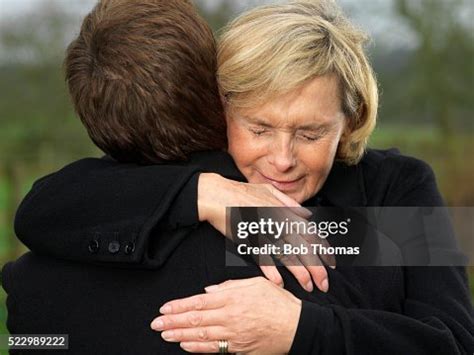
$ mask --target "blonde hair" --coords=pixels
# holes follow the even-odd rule
[[[218,52],[218,79],[221,94],[227,102],[228,107],[238,109],[255,107],[283,94],[290,92],[318,76],[336,74],[339,80],[343,114],[349,119],[348,126],[349,130],[341,139],[336,158],[344,161],[348,164],[356,164],[362,157],[369,137],[375,127],[378,105],[378,91],[375,76],[363,48],[368,40],[367,35],[349,22],[333,0],[301,0],[287,3],[257,7],[239,16],[224,29],[220,40]]]

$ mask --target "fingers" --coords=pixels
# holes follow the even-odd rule
[[[225,322],[226,318],[222,311],[218,310],[211,310],[209,311],[192,311],[176,314],[163,315],[156,318],[152,321],[150,327],[156,331],[162,331],[179,328],[195,328],[219,324],[223,324]]]
[[[298,255],[299,259],[303,265],[308,271],[315,284],[321,292],[327,293],[329,289],[329,281],[327,271],[325,267],[322,263],[320,258],[321,256],[314,253],[310,253],[306,254]],[[335,258],[330,255],[322,255],[327,256],[326,260],[330,257]]]
[[[218,294],[202,294],[190,297],[171,301],[164,304],[160,309],[160,313],[165,314],[173,314],[180,313],[197,310],[206,310],[221,308],[226,304],[226,300],[225,296]]]
[[[283,263],[294,276],[303,288],[309,292],[312,292],[314,288],[312,280],[314,280],[314,283],[322,292],[327,293],[329,289],[329,281],[327,272],[324,266],[317,266],[305,265],[297,260],[299,259],[295,257],[293,258],[283,257],[279,260]],[[283,280],[276,266],[260,266],[260,268],[266,277],[275,284],[283,288]]]
[[[263,266],[265,265],[260,265],[260,268],[265,276],[269,280],[275,284],[281,287],[285,287],[284,286],[283,280],[280,273],[276,267],[275,265],[269,265]]]
[[[324,266],[305,266],[295,257],[291,258],[287,257],[280,258],[282,264],[285,265],[290,272],[296,278],[298,282],[306,291],[311,292],[314,290],[313,283],[317,286],[320,291],[327,293],[329,289],[329,281],[327,272]],[[260,266],[264,274],[269,271],[263,271],[264,269],[268,269],[275,268],[281,279],[281,276],[275,266]],[[282,287],[283,287],[283,280],[281,284],[270,280],[274,283]]]
[[[336,269],[336,260],[335,255],[331,254],[327,254],[326,253],[322,254],[319,254],[319,258],[325,262],[327,266],[328,266],[333,269]],[[326,248],[330,247],[330,246],[329,242],[325,239],[323,238],[319,238],[319,241],[318,241],[322,246]]]
[[[289,265],[285,265],[290,272],[291,273],[292,273],[299,283],[306,291],[311,292],[312,292],[314,288],[313,286],[313,282],[311,278],[311,275],[307,269],[300,262],[295,260],[288,261]],[[284,263],[286,258],[287,257],[283,258],[282,263]]]
[[[251,286],[259,282],[265,281],[266,280],[262,277],[256,277],[252,278],[243,279],[235,280],[229,280],[217,285],[212,285],[205,288],[206,292],[210,294],[212,293],[226,291],[236,288],[246,287],[247,286]],[[225,298],[224,299],[225,301],[227,296],[220,296]]]
[[[278,255],[280,256],[275,256],[293,275],[297,280],[300,285],[308,292],[312,292],[314,288],[309,271],[304,267],[299,259],[294,255]]]
[[[206,327],[186,329],[176,329],[163,331],[161,335],[164,340],[171,342],[207,342],[216,341],[220,339],[229,339],[232,335],[230,331],[225,328],[221,326],[209,326],[211,327]]]
[[[288,209],[296,215],[305,219],[307,219],[311,217],[313,215],[311,211],[308,209],[304,207],[287,207]]]
[[[298,202],[277,189],[274,186],[270,185],[266,185],[267,187],[273,195],[274,196],[287,207],[291,207],[291,211],[297,215],[304,218],[309,218],[312,214],[312,212],[308,209],[301,206]]]
[[[311,275],[311,276],[318,288],[320,290],[325,293],[327,293],[329,289],[329,281],[327,271],[324,266],[306,266],[306,270],[307,269]]]
[[[181,348],[186,351],[192,353],[219,353],[219,350],[218,341],[214,341],[212,342],[184,342],[180,343]],[[235,353],[239,351],[235,349],[234,349],[230,341],[228,344],[228,352],[231,353]]]
[[[322,263],[319,255],[310,252],[308,253],[303,253],[297,256],[302,265],[306,268],[318,289],[325,293],[329,291],[329,284],[327,271]],[[307,250],[311,250],[310,244],[305,236],[299,235],[290,236],[291,243],[296,245],[299,244],[303,245],[309,249]],[[307,280],[305,279],[300,282],[300,283]],[[328,242],[324,240],[324,242]]]
[[[327,293],[329,289],[329,282],[327,272],[324,266],[313,266],[295,265],[296,261],[292,261],[290,265],[286,266],[289,271],[293,274],[303,288],[308,292],[312,292],[314,288],[313,285],[313,281],[320,291]]]
[[[280,191],[273,186],[271,185],[266,184],[265,187],[269,190],[271,194],[286,206],[289,207],[301,207],[301,205],[296,201],[290,197]]]
[[[322,266],[323,264],[320,259],[319,255],[313,252],[312,243],[308,240],[309,238],[299,234],[297,235],[291,235],[285,236],[285,242],[286,242],[294,246],[300,246],[306,248],[307,252],[298,254],[297,256],[298,258],[304,266]]]

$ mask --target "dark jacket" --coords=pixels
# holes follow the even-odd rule
[[[197,154],[188,164],[144,167],[116,163],[110,160],[86,159],[73,164],[37,182],[20,207],[15,224],[18,237],[39,256],[29,254],[4,268],[4,287],[8,293],[9,331],[17,333],[69,333],[72,350],[79,352],[128,353],[132,348],[147,353],[180,351],[176,345],[162,342],[158,334],[148,329],[148,324],[165,300],[202,292],[204,286],[230,279],[261,275],[258,266],[224,268],[224,239],[208,225],[197,222],[197,179],[199,171],[216,171],[228,177],[241,178],[227,155],[223,153]],[[339,267],[335,270],[329,269],[330,291],[326,295],[316,290],[311,294],[304,292],[285,268],[281,270],[287,288],[303,301],[303,308],[292,349],[293,354],[460,354],[474,352],[473,313],[464,269],[458,267]],[[393,151],[369,151],[357,166],[348,167],[341,163],[335,164],[322,190],[305,205],[345,206],[438,206],[442,204],[431,169],[419,160],[404,157]],[[70,260],[56,261],[39,254]]]

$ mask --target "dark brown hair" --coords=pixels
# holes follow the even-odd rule
[[[84,20],[79,36],[69,45],[65,62],[66,79],[75,109],[94,143],[107,154],[122,162],[154,163],[172,160],[185,160],[191,152],[225,148],[227,143],[224,112],[218,91],[216,76],[217,67],[215,38],[207,23],[198,15],[194,6],[187,0],[101,0]]]

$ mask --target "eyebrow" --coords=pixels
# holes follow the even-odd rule
[[[272,128],[273,126],[271,125],[266,121],[258,117],[245,116],[241,116],[241,118],[242,118],[249,123],[261,126],[268,128]]]
[[[313,131],[318,131],[323,130],[329,127],[331,125],[327,123],[323,123],[321,124],[308,124],[296,127],[290,127],[293,128],[297,128],[298,130]],[[254,124],[267,128],[273,128],[273,126],[263,119],[258,117],[246,116],[240,116],[248,122],[252,124]]]

